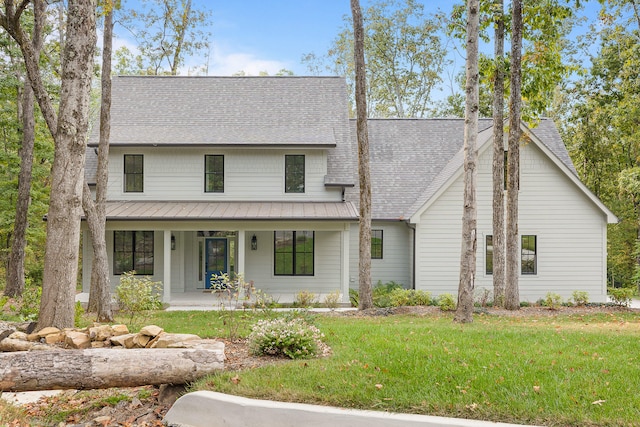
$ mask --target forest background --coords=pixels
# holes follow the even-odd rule
[[[620,223],[608,227],[608,285],[637,287],[640,282],[640,132],[640,18],[635,0],[578,1],[574,0],[525,0],[525,26],[523,64],[523,117],[531,127],[542,116],[554,118],[582,181],[620,218]],[[319,19],[307,39],[310,48],[301,52],[299,62],[263,60],[253,54],[229,54],[216,32],[223,34],[229,10],[221,10],[219,19],[206,2],[169,0],[123,0],[115,13],[114,74],[240,75],[345,75],[353,87],[353,60],[348,2],[340,7],[307,8],[306,13],[315,14],[340,13],[343,25],[327,29]],[[462,2],[422,2],[411,0],[362,2],[368,41],[366,47],[369,88],[369,113],[371,117],[462,117],[464,112],[464,51],[461,33],[465,28]],[[5,281],[13,241],[23,132],[22,103],[25,73],[20,50],[4,31],[0,35],[0,127],[3,154],[0,158],[0,275],[0,281]],[[42,283],[45,224],[43,218],[48,209],[53,142],[42,117],[36,113],[34,157],[26,233],[25,272],[29,285]],[[49,91],[55,97],[60,85],[60,53],[64,44],[65,3],[52,3],[47,10],[40,66]],[[491,1],[483,1],[481,62],[480,117],[492,117]],[[280,20],[278,35],[305,44],[297,17],[286,12],[290,4],[283,1],[271,5],[270,14],[262,13],[264,21]],[[92,116],[98,117],[100,69],[96,64]],[[256,39],[276,31],[247,22],[247,31]],[[318,44],[315,27],[334,32],[326,47]],[[397,69],[386,62],[380,46],[401,60]],[[404,81],[402,97],[389,92],[390,83]],[[184,31],[183,43],[178,47],[170,37]],[[98,48],[94,64],[101,63]],[[438,3],[438,9],[424,5]],[[25,23],[31,12],[25,10]],[[170,18],[181,15],[182,21]]]

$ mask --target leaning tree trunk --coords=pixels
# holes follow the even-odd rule
[[[519,146],[521,133],[520,123],[521,113],[521,61],[522,39],[522,0],[513,0],[512,36],[511,61],[511,92],[509,108],[508,166],[507,204],[506,227],[506,274],[505,307],[510,310],[516,310],[520,307],[518,282],[520,258],[518,228],[518,202],[520,150]]]
[[[132,387],[144,385],[177,384],[185,384],[222,370],[224,366],[224,346],[219,349],[120,349],[50,350],[4,353],[0,354],[0,391],[29,391],[59,389],[90,389],[120,387]]]
[[[493,297],[494,305],[498,307],[504,307],[505,293],[505,225],[504,219],[505,215],[504,198],[504,114],[504,70],[505,66],[504,53],[504,11],[503,0],[496,0],[495,35],[495,62],[496,66],[494,84],[493,115],[493,160],[492,164],[493,178],[493,234],[492,238],[493,254]]]
[[[111,83],[111,69],[113,17],[113,5],[109,5],[104,18],[102,76],[101,80],[102,88],[100,118],[100,134],[98,148],[98,163],[96,177],[96,198],[94,203],[88,184],[84,183],[83,200],[83,206],[85,213],[92,244],[93,256],[88,312],[96,312],[98,322],[113,322],[113,316],[111,304],[111,287],[108,260],[105,237],[106,219],[106,196],[108,180],[108,160],[110,129]]]
[[[453,321],[467,323],[473,321],[473,298],[476,267],[477,227],[477,201],[476,197],[477,179],[477,137],[478,131],[479,97],[478,47],[479,29],[479,0],[467,0],[467,26],[466,49],[467,54],[466,65],[466,91],[464,141],[464,193],[462,227],[460,274],[457,309]]]
[[[354,30],[354,53],[356,89],[355,95],[356,105],[356,122],[357,130],[360,198],[359,241],[359,310],[373,308],[371,276],[371,193],[369,147],[367,119],[365,62],[364,57],[364,37],[363,20],[359,0],[351,0]]]
[[[35,139],[35,126],[34,93],[29,79],[25,76],[22,104],[22,143],[20,151],[21,162],[18,183],[18,195],[16,203],[16,213],[14,225],[13,238],[7,273],[7,282],[4,294],[11,297],[21,296],[25,288],[25,251],[27,243],[28,213],[30,202],[30,193],[31,189]],[[34,26],[32,44],[34,55],[39,57],[43,42],[43,32],[45,17],[45,2],[34,2]]]

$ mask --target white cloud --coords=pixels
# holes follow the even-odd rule
[[[262,72],[266,72],[270,75],[274,75],[284,68],[290,69],[290,65],[282,61],[260,58],[251,53],[226,51],[218,45],[214,43],[208,63],[206,57],[189,58],[186,65],[181,70],[182,75],[194,74],[194,70],[203,70],[208,68],[207,74],[211,76],[228,76],[243,72],[247,75],[258,75]],[[205,74],[204,71],[195,71],[199,74]]]

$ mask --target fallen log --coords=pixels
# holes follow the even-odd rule
[[[142,349],[104,349],[64,350],[16,352],[0,354],[0,391],[14,392],[59,389],[89,389],[168,384],[185,384],[223,369],[224,365],[224,343],[218,342],[208,348]]]

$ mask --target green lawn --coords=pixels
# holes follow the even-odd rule
[[[218,374],[194,384],[193,389],[206,389],[257,398],[322,404],[343,407],[436,415],[554,426],[640,426],[640,318],[631,314],[604,314],[591,316],[561,316],[553,318],[512,318],[476,316],[474,324],[453,324],[450,316],[419,317],[395,316],[374,318],[319,316],[316,321],[334,352],[331,358],[290,362],[243,372]],[[189,319],[215,315],[181,313]]]

